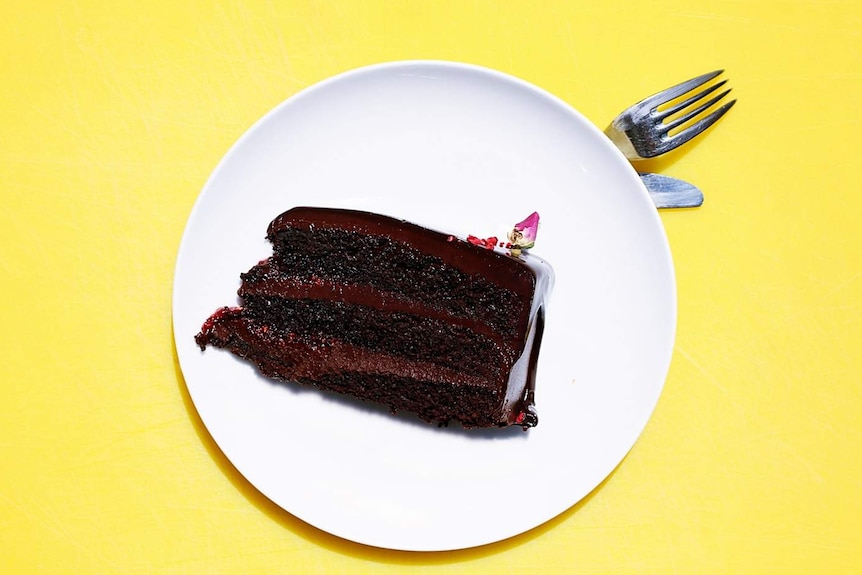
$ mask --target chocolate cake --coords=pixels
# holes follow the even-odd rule
[[[297,207],[280,215],[268,226],[267,237],[273,247],[273,255],[241,275],[240,307],[222,307],[206,320],[195,340],[203,351],[209,345],[225,349],[254,363],[262,374],[275,379],[341,393],[387,406],[392,411],[412,412],[425,421],[445,425],[455,420],[465,427],[535,426],[538,420],[534,406],[536,367],[544,324],[545,302],[554,277],[548,263],[520,250],[531,247],[538,216],[514,230],[508,245],[495,239],[467,241],[383,215],[340,209]]]

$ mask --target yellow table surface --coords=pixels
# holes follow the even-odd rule
[[[385,2],[220,1],[120,2],[6,2],[0,21],[0,355],[0,573],[425,573],[862,573],[862,312],[862,163],[859,152],[862,135],[862,3],[851,1],[525,2]],[[260,496],[216,449],[190,403],[174,350],[171,321],[172,280],[178,244],[193,202],[221,156],[251,124],[286,97],[333,74],[370,63],[419,58],[454,60],[488,66],[526,79],[568,101],[601,127],[630,103],[670,84],[724,66],[739,103],[706,138],[647,167],[696,182],[707,195],[702,209],[661,212],[676,263],[679,305],[678,333],[670,373],[656,411],[635,447],[608,480],[577,506],[529,533],[482,548],[431,554],[385,551],[344,541],[302,523]]]

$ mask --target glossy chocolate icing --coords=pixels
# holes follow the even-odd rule
[[[516,258],[500,250],[490,250],[472,245],[451,235],[421,227],[406,221],[367,212],[326,208],[298,207],[287,211],[275,218],[268,227],[267,237],[273,243],[275,255],[245,273],[239,295],[244,298],[262,297],[303,298],[340,301],[394,313],[410,313],[467,327],[495,341],[506,351],[507,376],[497,382],[501,399],[496,414],[490,416],[495,425],[522,425],[525,429],[537,424],[534,404],[536,371],[544,321],[545,302],[553,283],[553,270],[544,260],[526,253]],[[463,311],[477,304],[468,301],[465,308],[440,304],[436,298],[406,297],[394,283],[390,292],[352,281],[350,276],[326,277],[327,270],[322,268],[306,276],[285,263],[285,255],[304,248],[289,241],[298,230],[313,232],[331,230],[379,240],[376,244],[396,249],[410,262],[421,262],[419,276],[428,268],[455,270],[466,282],[478,282],[471,289],[486,285],[496,294],[512,293],[514,297],[502,310],[507,314],[517,314],[510,336],[491,326],[495,319],[482,317],[481,308],[474,314]],[[231,337],[246,340],[244,353],[233,352],[252,359],[265,374],[264,360],[253,357],[272,353],[273,343],[265,344],[254,322],[239,327],[240,310],[229,314],[234,325]],[[400,359],[386,353],[336,346],[344,357],[356,357],[379,371],[414,370]],[[202,348],[209,344],[230,348],[224,327],[215,316],[204,325],[197,339]],[[434,375],[428,365],[422,364],[425,381],[444,380],[469,387],[490,385],[444,368]],[[315,360],[305,357],[300,360],[307,370],[311,370]],[[290,379],[289,375],[268,374],[279,379]],[[329,369],[319,357],[321,373]],[[371,254],[369,266],[373,266],[376,254]],[[482,305],[494,308],[494,301]]]

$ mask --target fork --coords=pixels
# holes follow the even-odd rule
[[[703,117],[704,112],[724,98],[731,90],[727,89],[701,104],[702,100],[726,84],[727,79],[702,87],[720,75],[725,70],[717,70],[689,80],[659,92],[631,106],[618,115],[606,129],[605,133],[630,161],[644,160],[666,153],[689,141],[710,127],[736,103],[733,99]],[[673,101],[703,87],[700,91],[693,93],[680,102]],[[671,136],[671,130],[686,126]],[[670,102],[669,107],[658,110]]]

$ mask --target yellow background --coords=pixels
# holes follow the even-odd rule
[[[862,236],[858,224],[862,209],[862,5],[857,1],[491,1],[298,2],[294,0],[117,2],[5,2],[0,19],[0,454],[0,573],[427,573],[862,573]],[[296,520],[258,495],[217,451],[191,407],[173,349],[170,308],[173,265],[186,218],[206,178],[229,147],[251,124],[285,98],[326,77],[361,65],[412,58],[450,59],[488,66],[527,79],[569,102],[602,128],[627,105],[666,86],[717,67],[725,67],[739,104],[708,136],[650,168],[692,180],[706,192],[702,209],[661,213],[675,259],[679,292],[678,336],[670,373],[656,412],[632,452],[602,486],[574,508],[533,532],[483,548],[436,554],[389,552],[342,541]]]

